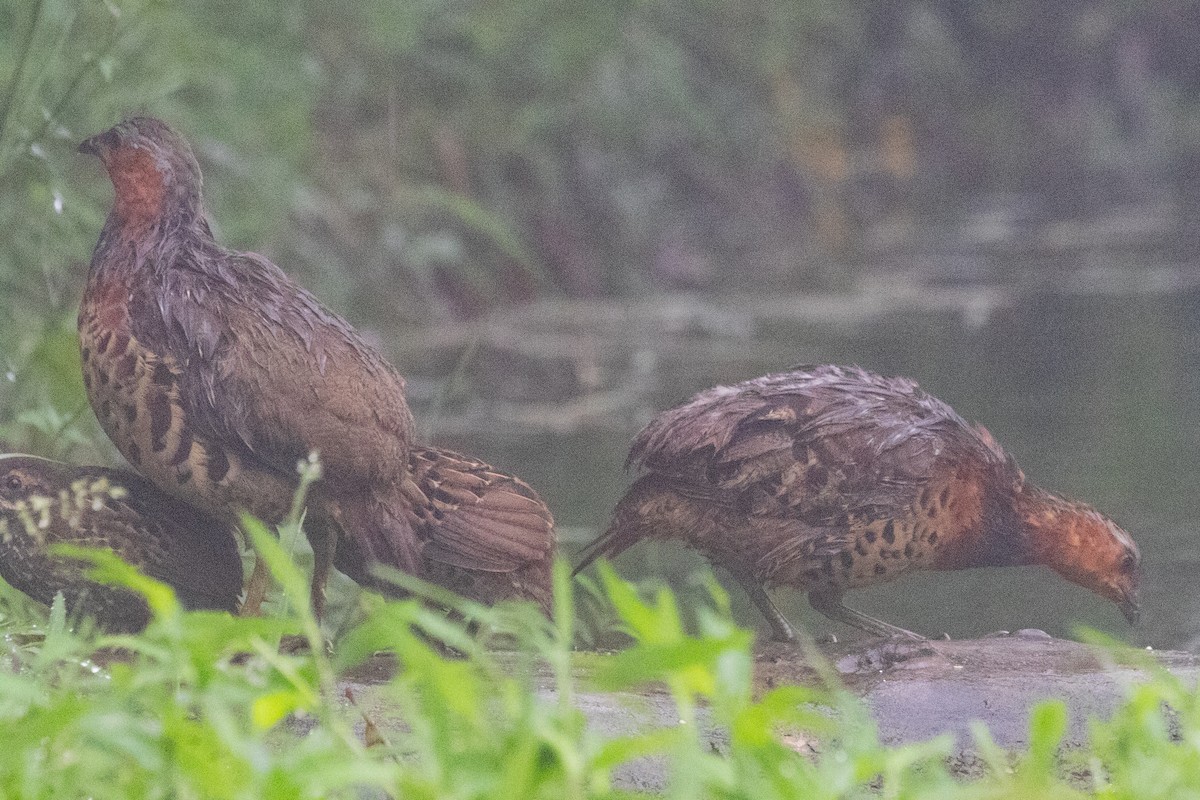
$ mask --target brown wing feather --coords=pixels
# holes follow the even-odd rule
[[[95,512],[94,525],[112,542],[119,555],[139,567],[148,575],[174,587],[181,603],[189,609],[216,609],[236,612],[238,599],[243,587],[243,572],[235,534],[229,523],[218,520],[164,494],[148,483],[126,472],[106,470],[111,484],[128,489],[124,497],[111,499]],[[141,521],[140,530],[132,530],[129,520],[135,518]],[[116,542],[133,549],[127,553],[117,549]]]
[[[488,572],[510,572],[532,562],[547,561],[552,555],[555,543],[552,515],[546,505],[526,483],[467,456],[431,447],[418,447],[410,452],[410,468],[413,484],[419,493],[413,504],[414,525],[423,541],[425,558],[463,568]]]
[[[700,392],[689,401],[657,415],[634,440],[627,464],[640,466],[648,473],[623,498],[607,531],[585,550],[577,572],[598,556],[613,556],[644,537],[679,537],[696,543],[702,529],[751,528],[756,543],[775,542],[759,560],[757,570],[803,551],[812,557],[842,553],[855,533],[847,522],[852,516],[860,526],[897,513],[940,471],[953,470],[956,464],[1001,466],[1010,462],[987,432],[969,425],[945,403],[924,393],[910,379],[882,377],[858,368],[825,365],[772,374],[730,386],[720,386]],[[687,498],[710,510],[709,516],[696,520]],[[711,546],[736,549],[736,542]]]
[[[404,379],[343,319],[326,308],[272,263],[258,255],[229,252],[212,243],[197,242],[189,251],[206,260],[206,270],[189,269],[179,262],[165,275],[176,285],[158,293],[169,328],[167,339],[179,363],[187,365],[181,376],[181,400],[188,418],[203,437],[214,434],[222,441],[240,441],[256,462],[290,476],[294,474],[296,461],[314,449],[321,453],[327,481],[334,486],[354,486],[402,475],[413,422],[404,397]]]
[[[937,464],[958,459],[980,460],[999,465],[1007,458],[992,439],[968,424],[946,404],[924,393],[910,379],[881,377],[855,367],[820,366],[803,371],[772,374],[729,387],[717,387],[698,394],[691,401],[659,415],[635,439],[629,461],[658,474],[676,479],[690,491],[709,495],[720,502],[737,498],[749,487],[759,487],[778,497],[790,513],[828,514],[845,512],[848,499],[861,508],[888,504],[909,496],[910,487],[931,478]]]

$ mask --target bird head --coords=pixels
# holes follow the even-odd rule
[[[35,496],[52,497],[58,495],[59,477],[64,465],[53,461],[32,456],[8,454],[0,456],[0,514],[12,513]]]
[[[2,455],[0,459],[0,537],[6,545],[11,537],[38,536],[39,532],[49,526],[55,515],[52,507],[58,492],[58,476],[64,465],[48,460],[26,455]]]
[[[1031,549],[1039,562],[1047,565],[1064,577],[1116,603],[1130,624],[1136,624],[1140,617],[1138,594],[1141,577],[1141,559],[1138,547],[1131,536],[1107,517],[1086,504],[1069,501],[1039,491],[1029,492],[1033,499],[1024,505],[1024,519]]]
[[[91,468],[73,468],[60,462],[22,454],[0,455],[0,535],[5,538],[23,533],[35,537],[58,519],[72,520],[78,517],[81,510],[108,503],[110,499],[118,499],[129,494],[123,486],[113,486],[102,470]]]
[[[115,190],[114,213],[127,224],[140,224],[152,222],[168,214],[189,214],[193,216],[200,211],[202,178],[198,163],[187,141],[161,120],[150,117],[135,117],[126,120],[104,132],[84,140],[79,146],[79,152],[98,157],[107,170]]]

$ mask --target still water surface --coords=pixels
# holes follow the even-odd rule
[[[1200,534],[1195,518],[1200,470],[1200,291],[1187,288],[1168,292],[1027,292],[982,314],[904,309],[847,324],[817,320],[758,322],[749,335],[723,336],[720,324],[682,345],[652,338],[637,345],[635,358],[654,363],[642,400],[614,414],[605,425],[587,425],[565,432],[511,428],[498,420],[488,431],[438,436],[443,442],[480,454],[526,478],[545,495],[563,529],[566,551],[573,552],[602,529],[630,478],[621,471],[628,442],[653,410],[667,407],[710,385],[736,381],[799,363],[857,363],[882,373],[910,375],[969,419],[984,423],[1018,460],[1030,478],[1044,487],[1094,504],[1135,535],[1144,555],[1143,623],[1130,629],[1113,605],[1039,567],[912,574],[893,583],[849,593],[847,604],[902,626],[932,635],[947,632],[956,638],[1035,626],[1062,637],[1084,624],[1139,644],[1200,649]],[[677,544],[645,545],[627,552],[615,562],[627,577],[657,576],[679,588],[704,562]],[[798,591],[777,590],[785,614],[816,632],[849,632],[811,611]],[[765,625],[736,586],[727,580],[738,618],[762,630]],[[626,379],[615,369],[611,381]]]

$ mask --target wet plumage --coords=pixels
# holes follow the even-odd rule
[[[297,481],[296,463],[315,450],[322,461],[323,478],[310,492],[306,528],[316,556],[313,591],[315,607],[322,606],[324,577],[333,561],[352,575],[365,576],[374,562],[423,576],[442,551],[426,545],[438,539],[438,525],[414,526],[414,498],[421,495],[409,467],[414,424],[404,397],[404,380],[358,332],[262,256],[228,250],[214,240],[203,210],[200,170],[187,142],[159,120],[136,117],[82,143],[80,150],[100,157],[115,187],[114,204],[94,253],[79,321],[86,388],[102,426],[131,464],[163,490],[210,513],[229,516],[242,509],[272,524],[286,516]],[[509,545],[508,532],[483,525],[460,535],[456,567],[490,573],[496,568],[491,552]],[[540,539],[545,553],[553,548],[554,537],[548,514],[538,500],[539,512],[523,518],[527,537]]]
[[[1132,537],[1090,507],[1035,488],[985,428],[971,424],[906,378],[885,378],[855,367],[815,366],[710,389],[655,417],[634,440],[628,462],[645,470],[618,504],[609,529],[586,549],[577,572],[599,556],[612,558],[643,539],[680,539],[732,573],[771,622],[776,638],[791,639],[792,630],[764,590],[785,585],[807,592],[812,605],[827,616],[878,635],[911,634],[842,605],[845,590],[888,581],[914,570],[1041,564],[1117,603],[1129,619],[1136,620],[1140,557]]]
[[[415,446],[410,450],[410,521],[425,544],[426,578],[488,605],[505,599],[522,598],[536,602],[548,615],[552,606],[551,571],[554,556],[553,519],[546,505],[527,483],[474,458],[439,448]]]
[[[49,553],[50,546],[60,543],[108,549],[149,576],[172,586],[185,608],[235,611],[242,586],[242,567],[236,543],[227,525],[167,496],[146,481],[130,472],[96,467],[75,467],[29,456],[13,455],[0,457],[0,574],[11,586],[48,605],[61,590],[70,610],[94,617],[108,630],[125,632],[141,630],[149,620],[149,608],[138,594],[87,579],[85,563]]]

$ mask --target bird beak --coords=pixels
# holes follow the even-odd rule
[[[1135,597],[1131,596],[1127,596],[1117,604],[1119,608],[1129,623],[1136,626],[1140,619],[1141,614],[1140,607]]]
[[[112,129],[85,139],[78,147],[78,152],[103,158],[104,154],[113,148],[117,143],[117,138],[115,133]]]

